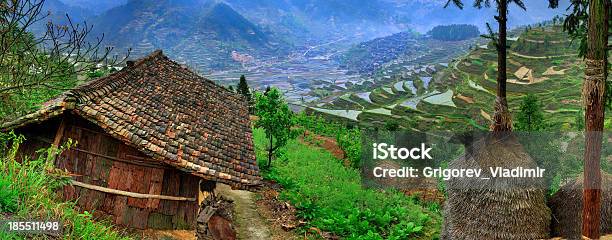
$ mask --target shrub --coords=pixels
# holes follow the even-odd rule
[[[522,101],[520,105],[520,111],[516,114],[515,129],[519,131],[524,131],[528,132],[541,130],[545,127],[545,123],[542,106],[540,101],[535,95],[529,94],[522,98]]]
[[[3,178],[1,179],[0,180],[0,212],[6,212],[11,213],[16,211],[18,206],[19,199],[18,198],[19,192],[15,189],[12,187],[12,183],[9,179]]]
[[[346,157],[354,168],[358,167],[361,160],[361,131],[357,128],[350,128],[340,123],[331,122],[324,119],[324,118],[313,115],[301,114],[295,116],[295,121],[298,126],[313,133],[329,137],[335,138],[339,146],[344,152]]]

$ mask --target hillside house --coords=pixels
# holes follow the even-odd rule
[[[513,75],[519,79],[519,81],[526,83],[532,83],[534,80],[533,73],[532,69],[527,68],[523,66],[521,66]]]
[[[141,229],[191,229],[195,227],[198,210],[198,197],[202,188],[210,190],[217,183],[224,183],[236,189],[250,190],[258,186],[260,179],[252,142],[252,133],[247,106],[237,95],[196,74],[164,56],[161,51],[157,51],[135,62],[128,62],[128,66],[122,70],[79,86],[44,104],[40,110],[10,122],[0,124],[0,131],[14,130],[28,138],[19,150],[22,157],[35,154],[36,150],[52,145],[59,146],[71,139],[77,142],[75,146],[61,153],[56,160],[55,167],[68,171],[73,177],[73,184],[63,188],[63,198],[76,201],[81,210],[94,210],[96,216],[112,218],[115,224]]]

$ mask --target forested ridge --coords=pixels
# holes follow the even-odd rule
[[[437,26],[428,32],[434,39],[445,41],[459,41],[477,37],[479,37],[480,33],[477,26],[473,25],[465,24],[453,24],[451,25],[447,25]]]

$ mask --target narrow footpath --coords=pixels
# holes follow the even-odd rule
[[[217,193],[234,201],[235,210],[234,211],[234,222],[238,239],[245,240],[250,240],[271,239],[271,234],[266,220],[259,214],[255,200],[256,194],[251,192],[239,190],[233,190],[228,186],[223,184],[219,184],[216,189]]]

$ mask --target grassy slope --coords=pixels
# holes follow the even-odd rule
[[[441,215],[437,212],[432,212],[415,203],[415,200],[395,192],[384,192],[362,188],[360,175],[358,170],[347,168],[338,160],[333,157],[330,153],[318,148],[305,145],[296,140],[291,140],[286,148],[286,158],[274,161],[272,169],[264,174],[266,178],[275,180],[285,188],[281,196],[296,206],[299,210],[300,217],[308,221],[308,227],[315,227],[323,231],[330,232],[351,239],[434,239],[438,236],[441,223]],[[258,157],[264,165],[266,157],[264,149],[266,144],[265,133],[260,129],[254,129],[254,139]]]

